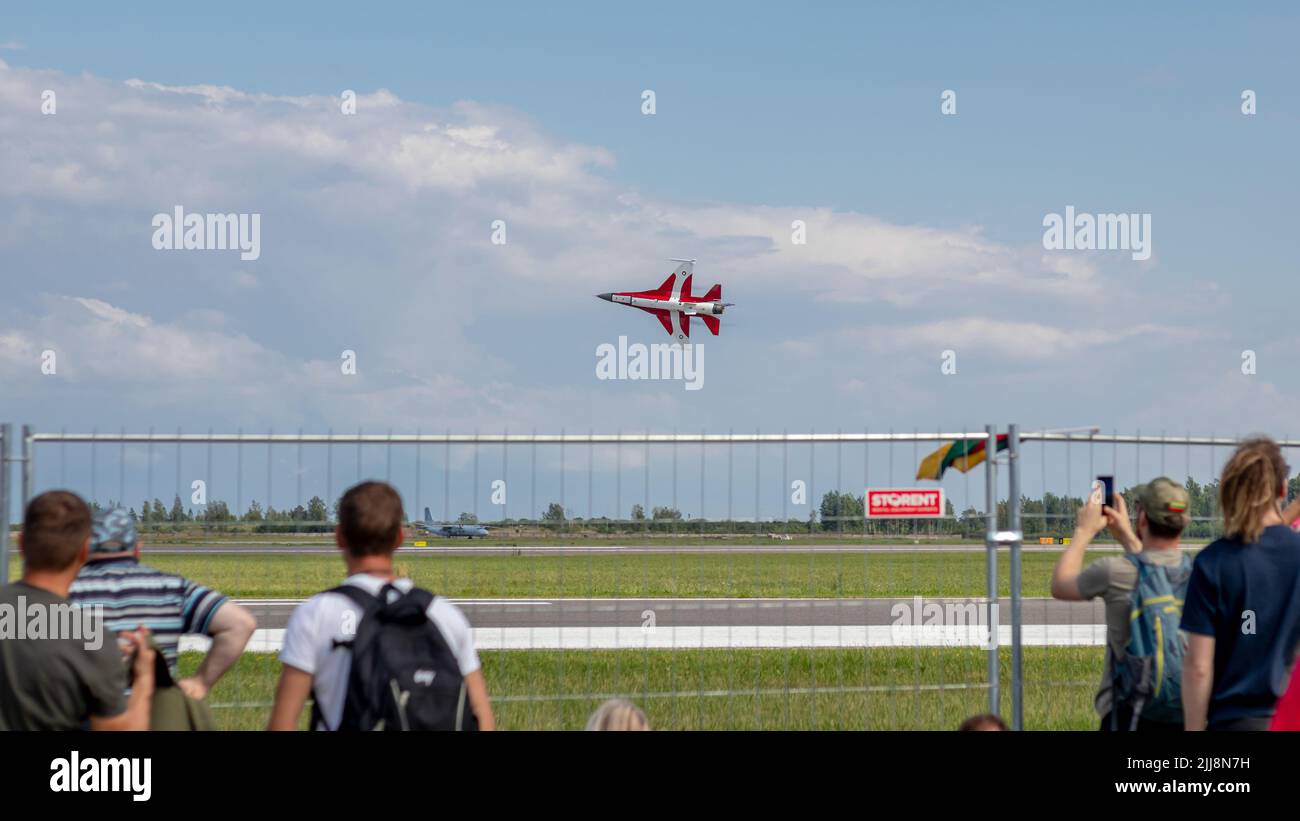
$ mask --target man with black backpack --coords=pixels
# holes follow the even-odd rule
[[[410,579],[395,577],[392,555],[404,539],[402,501],[388,484],[371,481],[350,488],[339,501],[336,539],[349,574],[343,585],[313,596],[295,610],[286,629],[280,659],[284,663],[268,729],[295,730],[307,699],[314,701],[310,728],[324,730],[492,730],[495,724],[469,623],[461,611],[448,600],[415,587]]]
[[[1104,600],[1107,626],[1107,648],[1104,672],[1095,701],[1102,730],[1182,731],[1181,678],[1186,643],[1178,628],[1193,563],[1181,550],[1180,537],[1189,520],[1189,496],[1182,486],[1163,476],[1133,490],[1137,513],[1136,534],[1129,520],[1123,495],[1115,494],[1115,507],[1104,507],[1094,495],[1079,511],[1073,538],[1056,564],[1050,589],[1055,599],[1078,602],[1100,596]],[[1124,549],[1124,555],[1103,558],[1082,569],[1084,552],[1100,532],[1107,527]]]

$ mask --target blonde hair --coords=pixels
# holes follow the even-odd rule
[[[639,708],[630,702],[622,699],[612,699],[603,703],[590,717],[585,728],[588,731],[643,731],[651,729],[646,716]]]
[[[1263,521],[1269,512],[1279,513],[1279,502],[1287,477],[1288,469],[1280,448],[1271,438],[1261,436],[1245,440],[1240,444],[1224,467],[1219,490],[1220,503],[1224,518],[1225,534],[1230,537],[1236,536],[1246,543],[1253,543],[1259,539],[1265,527]]]

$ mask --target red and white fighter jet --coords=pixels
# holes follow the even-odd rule
[[[638,308],[655,315],[668,333],[676,342],[690,343],[690,317],[698,316],[715,337],[720,333],[720,316],[726,308],[735,304],[722,302],[721,284],[716,284],[702,296],[694,296],[691,292],[694,260],[671,259],[678,265],[659,287],[651,291],[605,293],[596,295],[601,299]]]

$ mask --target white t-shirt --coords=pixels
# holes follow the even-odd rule
[[[336,728],[341,721],[351,664],[351,653],[345,648],[333,648],[334,640],[346,641],[353,638],[364,611],[344,594],[325,592],[311,597],[295,609],[286,627],[280,658],[281,662],[313,676],[313,691],[326,726]],[[447,599],[437,595],[427,611],[428,618],[435,624],[457,660],[463,677],[479,669],[480,664],[473,641],[470,624],[462,612]],[[369,574],[361,573],[347,578],[344,583],[356,586],[376,596],[387,581]],[[414,586],[409,577],[392,580],[393,586],[404,593]]]

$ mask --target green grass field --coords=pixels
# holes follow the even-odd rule
[[[908,552],[867,554],[800,554],[767,553],[540,556],[446,556],[434,554],[398,554],[399,573],[438,593],[458,598],[600,597],[808,597],[983,596],[985,587],[985,557],[983,553]],[[292,598],[308,596],[338,584],[344,571],[341,559],[331,555],[149,555],[145,560],[157,568],[186,576],[238,598]],[[1055,553],[1027,553],[1023,555],[1023,595],[1047,596]],[[999,560],[1000,591],[1009,594],[1009,563],[1004,555]],[[17,562],[11,565],[11,579],[18,576]],[[1106,554],[1089,553],[1087,561]]]
[[[590,713],[608,696],[626,696],[642,707],[655,729],[710,730],[792,729],[952,730],[967,716],[987,711],[986,656],[982,650],[961,648],[878,648],[874,649],[498,651],[480,653],[500,728],[510,730],[581,729]],[[1090,730],[1097,725],[1091,699],[1102,667],[1102,648],[1094,647],[1025,648],[1025,729]],[[262,729],[266,724],[280,665],[273,654],[246,654],[208,696],[221,729]],[[181,659],[182,674],[195,669],[201,656],[188,652]],[[1009,682],[1009,650],[1001,653],[1003,682]],[[1010,714],[1009,689],[1004,685],[1001,713]]]
[[[983,532],[974,537],[921,531],[903,535],[880,535],[849,531],[843,534],[827,531],[809,532],[803,524],[787,529],[775,522],[770,528],[759,533],[728,533],[702,532],[683,523],[676,532],[636,531],[605,533],[580,530],[539,532],[535,529],[491,526],[494,532],[488,536],[474,539],[454,538],[450,539],[422,534],[408,526],[405,546],[424,541],[431,545],[512,547],[523,546],[614,545],[625,546],[661,546],[676,543],[743,545],[766,545],[775,543],[773,536],[790,536],[779,540],[781,544],[806,545],[898,545],[929,543],[982,545]],[[274,534],[243,531],[217,532],[194,530],[164,531],[144,531],[140,534],[146,544],[199,545],[255,544],[269,547],[301,545],[333,546],[334,533],[292,533]],[[1028,543],[1036,543],[1036,538],[1029,538]]]

